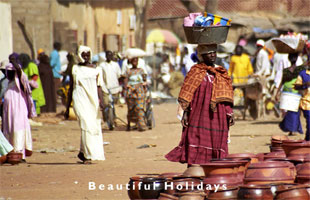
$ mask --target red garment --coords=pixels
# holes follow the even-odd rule
[[[192,164],[203,164],[208,162],[214,158],[224,158],[228,153],[228,145],[227,143],[229,127],[229,115],[233,113],[231,104],[227,102],[219,102],[216,107],[216,112],[212,111],[210,106],[212,89],[214,79],[214,75],[206,75],[200,85],[195,92],[190,105],[191,109],[189,117],[189,126],[183,129],[181,141],[178,147],[175,148],[164,157],[171,161]]]

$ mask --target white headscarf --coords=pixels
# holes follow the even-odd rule
[[[90,47],[85,46],[81,45],[80,47],[79,45],[78,52],[78,58],[81,63],[84,63],[85,61],[82,57],[82,53],[85,52],[90,52],[90,60],[92,57],[92,52],[90,48]]]

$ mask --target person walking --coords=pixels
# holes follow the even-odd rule
[[[283,69],[283,72],[282,79],[278,88],[276,95],[276,101],[279,101],[280,91],[282,87],[283,86],[282,92],[289,92],[297,94],[298,92],[299,91],[295,90],[294,85],[300,72],[305,69],[303,65],[299,66],[296,66],[297,59],[298,57],[298,53],[290,53],[288,57],[288,58],[290,62],[290,67]],[[299,132],[301,135],[303,132],[302,127],[300,119],[300,111],[296,112],[292,111],[287,111],[283,119],[280,123],[279,125],[281,130],[285,132],[289,132],[289,135],[293,135],[294,132]]]
[[[54,81],[54,92],[57,100],[57,91],[59,88],[61,84],[61,78],[62,76],[60,70],[61,72],[61,64],[59,52],[61,49],[61,43],[57,42],[55,42],[53,46],[54,48],[50,55],[50,65],[52,69],[53,73]]]
[[[36,117],[36,114],[32,98],[31,97],[31,89],[28,81],[27,76],[22,70],[13,56],[9,56],[10,62],[6,67],[6,75],[9,80],[8,88],[4,95],[3,110],[3,133],[8,140],[14,148],[14,152],[18,152],[23,154],[22,158],[25,162],[26,155],[26,151],[32,151],[32,140],[30,124],[28,118]]]
[[[295,89],[300,90],[302,94],[302,97],[300,103],[300,107],[306,120],[306,132],[305,139],[306,141],[310,141],[310,70],[308,65],[308,68],[300,72],[295,83]]]
[[[181,140],[178,146],[176,147],[165,156],[169,161],[192,164],[203,164],[208,162],[212,159],[225,158],[228,153],[228,137],[229,127],[234,124],[233,109],[233,91],[232,82],[225,68],[221,66],[215,65],[217,45],[198,45],[197,51],[200,62],[192,67],[186,76],[178,98],[178,102],[184,111],[183,116],[181,121],[183,128]]]
[[[42,53],[38,56],[39,62],[38,68],[39,70],[39,75],[41,80],[46,104],[40,108],[42,113],[47,113],[51,112],[55,113],[56,111],[56,97],[54,91],[54,82],[52,69],[50,66],[49,62],[49,58],[46,54]]]
[[[130,122],[136,122],[138,127],[138,131],[145,131],[145,129],[143,128],[145,124],[144,119],[144,111],[145,97],[146,89],[145,91],[146,79],[146,75],[143,69],[138,67],[139,58],[135,57],[130,59],[129,60],[129,61],[132,66],[132,67],[128,69],[125,75],[125,79],[124,83],[125,87],[125,93],[126,101],[128,109],[127,119],[128,121],[127,130],[130,131]]]
[[[69,111],[72,100],[73,102],[73,108],[76,114],[81,130],[81,140],[80,151],[77,157],[85,164],[90,164],[92,160],[105,160],[101,124],[100,111],[100,107],[103,108],[102,102],[103,102],[101,85],[102,87],[103,83],[102,70],[91,63],[91,49],[86,46],[80,46],[78,49],[78,54],[79,64],[72,66],[72,73],[70,79],[70,88],[68,94],[68,98],[65,115],[65,119],[69,119]]]
[[[114,102],[116,105],[119,101],[119,95],[121,91],[121,88],[119,83],[119,79],[121,76],[121,70],[117,62],[113,61],[113,56],[114,58],[113,52],[109,51],[106,51],[105,53],[106,57],[106,61],[101,62],[99,66],[103,71],[103,80],[107,88],[111,93],[113,97],[114,101]],[[105,101],[109,98],[107,93],[105,91],[103,94],[105,100],[104,104],[105,106],[109,103]]]
[[[41,80],[39,75],[39,71],[37,65],[33,62],[30,59],[29,55],[25,54],[20,54],[19,59],[21,62],[24,73],[28,76],[29,83],[31,87],[32,91],[32,97],[35,103],[35,106],[37,115],[39,115],[41,112],[41,107],[45,105],[46,104],[45,100],[44,93]]]

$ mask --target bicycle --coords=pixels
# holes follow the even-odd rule
[[[115,107],[114,101],[115,99],[112,94],[109,88],[108,91],[108,104],[104,107],[103,112],[103,117],[108,126],[109,130],[114,130],[114,129],[116,126],[115,120],[117,119],[126,124],[123,120],[116,116]]]

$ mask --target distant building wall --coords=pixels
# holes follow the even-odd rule
[[[11,15],[11,5],[7,3],[1,3],[0,1],[0,11],[2,18],[0,21],[0,48],[0,62],[4,60],[8,60],[8,56],[13,52],[13,41],[12,34]]]
[[[23,0],[1,0],[5,2],[10,3],[11,7],[11,14],[12,16],[11,21],[12,25],[13,45],[13,51],[20,53],[26,53],[31,55],[31,51],[28,44],[27,44],[22,32],[18,25],[17,21],[22,22],[25,26],[26,31],[31,43],[33,44],[34,49],[35,53],[39,48],[42,48],[48,52],[51,51],[52,47],[51,43],[52,39],[52,30],[50,14],[50,0],[45,0],[35,1],[31,0],[27,1]],[[0,12],[1,16],[3,12]]]

